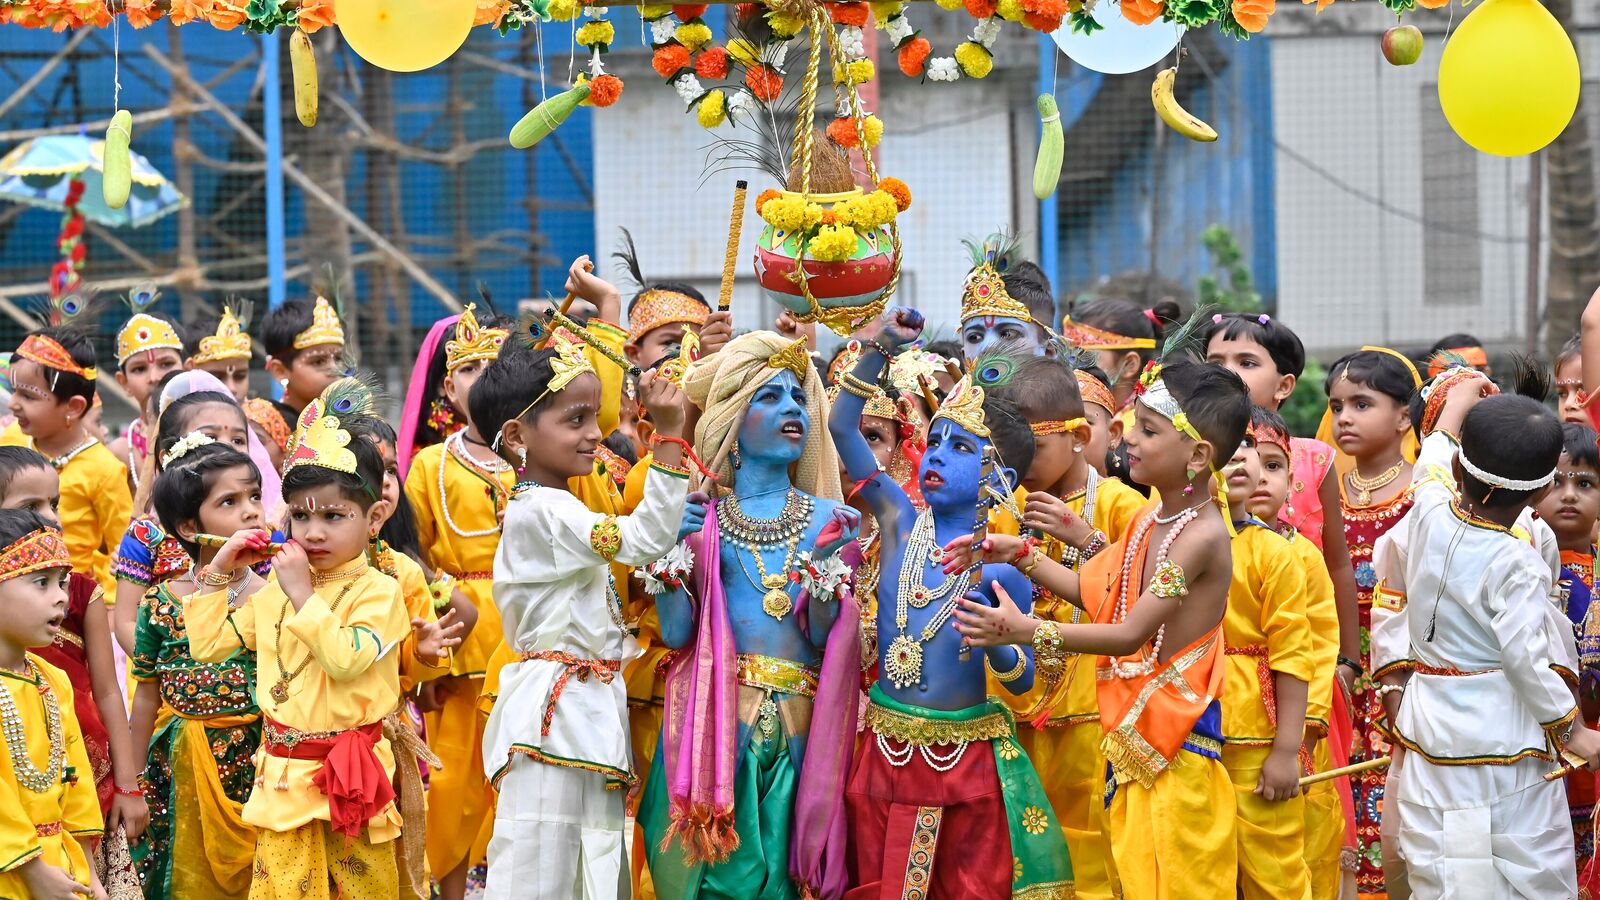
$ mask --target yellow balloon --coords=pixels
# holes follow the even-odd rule
[[[464,43],[475,19],[476,0],[335,0],[335,16],[338,29],[353,51],[369,63],[392,71],[409,72],[429,68],[447,59]]]
[[[1438,79],[1439,100],[1449,124],[1466,143],[1488,154],[1517,157],[1539,150],[1555,139],[1573,118],[1581,85],[1578,58],[1571,40],[1556,19],[1536,0],[1486,0],[1467,16],[1449,39],[1442,54]]]

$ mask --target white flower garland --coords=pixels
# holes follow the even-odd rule
[[[811,551],[804,551],[798,555],[798,564],[801,586],[814,601],[823,602],[838,599],[840,589],[851,581],[852,571],[839,557],[837,552],[819,560],[815,559]]]
[[[661,558],[641,568],[635,570],[635,576],[639,578],[646,593],[657,596],[685,587],[688,577],[692,573],[695,561],[693,552],[685,541],[676,545]]]

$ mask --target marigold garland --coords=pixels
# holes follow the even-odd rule
[[[697,120],[702,127],[711,128],[718,126],[726,119],[726,98],[723,90],[711,90],[703,96],[697,108]]]
[[[655,49],[652,58],[652,66],[658,75],[667,79],[671,79],[690,65],[690,53],[684,46],[675,43],[661,46]]]
[[[623,89],[624,83],[619,77],[608,74],[602,74],[591,81],[589,101],[593,106],[602,108],[611,106],[619,99]]]
[[[726,49],[718,47],[713,47],[701,52],[694,60],[694,70],[699,77],[714,80],[721,80],[727,77],[730,68],[729,55]]]
[[[776,70],[762,62],[747,69],[745,83],[757,100],[766,103],[774,102],[782,92],[784,79]]]
[[[827,4],[831,20],[836,24],[860,28],[866,26],[868,15],[868,8],[866,2],[842,2]]]

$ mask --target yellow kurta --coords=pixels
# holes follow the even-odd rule
[[[354,576],[320,586],[297,612],[274,579],[230,614],[225,591],[195,594],[184,599],[184,611],[192,655],[200,662],[222,661],[242,647],[257,653],[257,702],[266,718],[305,732],[340,732],[379,722],[397,709],[400,698],[398,651],[411,630],[398,581],[369,566]],[[244,820],[259,828],[286,832],[329,817],[327,798],[312,780],[322,761],[270,757],[264,744],[256,759],[257,781],[243,812]],[[377,843],[397,838],[402,822],[393,803],[368,822],[368,841]],[[306,663],[288,687],[288,700],[279,703],[270,692],[285,671],[294,672]],[[375,752],[392,778],[395,763],[387,739],[380,739]]]
[[[1235,789],[1240,890],[1245,900],[1309,900],[1310,883],[1305,858],[1305,798],[1269,802],[1254,792],[1276,733],[1276,709],[1268,707],[1275,672],[1310,683],[1314,672],[1314,639],[1307,613],[1304,566],[1283,537],[1260,524],[1242,525],[1232,543],[1233,572],[1223,630],[1227,651],[1222,709],[1224,743],[1222,759]]]
[[[1339,636],[1333,585],[1320,550],[1310,541],[1296,532],[1288,536],[1291,551],[1300,563],[1306,582],[1306,610],[1313,641],[1313,675],[1308,687],[1307,733],[1326,738],[1337,664]],[[1305,856],[1309,868],[1313,900],[1335,900],[1339,893],[1340,858],[1345,830],[1344,816],[1334,781],[1323,781],[1307,789],[1305,796]],[[1326,739],[1318,741],[1313,757],[1313,771],[1320,772],[1332,767]]]
[[[126,467],[101,442],[97,442],[73,456],[58,471],[60,482],[59,512],[63,534],[76,571],[92,575],[105,593],[107,606],[114,606],[116,583],[111,574],[111,557],[119,546],[132,518],[132,499]],[[32,438],[13,427],[0,436],[0,445],[33,447]]]
[[[0,898],[25,898],[29,894],[19,868],[35,858],[65,871],[81,884],[90,884],[89,864],[77,839],[98,836],[104,828],[90,764],[78,723],[73,713],[73,693],[68,676],[31,654],[27,657],[40,674],[40,681],[13,672],[0,670],[0,685],[9,693],[21,719],[31,763],[40,772],[48,770],[50,750],[43,692],[47,690],[55,699],[59,712],[66,765],[78,776],[72,785],[55,780],[45,792],[36,793],[20,785],[9,753],[0,754]]]

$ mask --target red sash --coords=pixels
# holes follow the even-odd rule
[[[359,728],[329,733],[308,734],[268,719],[264,744],[269,756],[287,759],[318,760],[322,762],[312,781],[328,798],[331,828],[350,837],[359,836],[363,827],[393,801],[396,796],[389,776],[374,750],[381,736],[382,722],[373,722]]]

